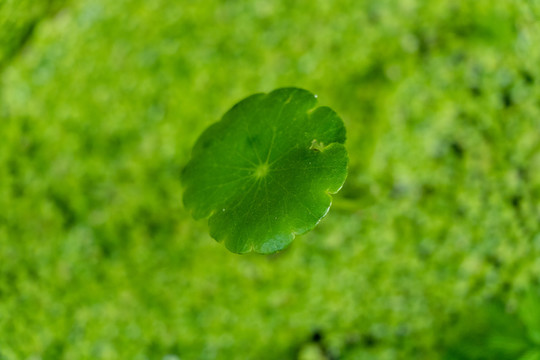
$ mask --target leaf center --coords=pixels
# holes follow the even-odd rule
[[[255,170],[254,175],[255,177],[259,179],[264,177],[268,174],[269,170],[269,164],[267,163],[262,163],[264,164],[259,164]]]

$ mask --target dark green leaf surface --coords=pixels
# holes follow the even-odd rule
[[[528,330],[529,337],[536,345],[540,345],[540,295],[537,291],[529,290],[525,295],[522,301],[520,308],[519,314],[522,321],[526,326]]]
[[[282,88],[267,94],[255,94],[241,101],[225,114],[222,120],[209,127],[200,137],[194,147],[191,160],[184,169],[183,180],[185,186],[184,203],[196,219],[209,217],[210,235],[233,252],[242,253],[253,251],[261,253],[271,253],[284,248],[299,234],[309,231],[325,216],[331,205],[331,194],[338,192],[346,179],[348,158],[345,146],[345,129],[341,120],[335,112],[327,107],[316,107],[316,96],[305,90],[294,88]]]

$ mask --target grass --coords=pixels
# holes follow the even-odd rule
[[[442,359],[469,340],[453,336],[466,326],[455,320],[495,300],[504,304],[504,317],[518,307],[522,293],[537,288],[540,277],[540,140],[540,50],[539,1],[299,1],[294,2],[82,0],[41,2],[0,0],[0,359]],[[349,177],[330,212],[316,230],[295,240],[291,247],[275,256],[234,255],[208,237],[205,221],[192,221],[181,205],[180,172],[198,135],[242,97],[284,86],[303,87],[319,95],[321,105],[329,105],[341,115],[348,129]]]

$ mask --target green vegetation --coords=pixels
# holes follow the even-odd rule
[[[315,108],[317,100],[313,94],[299,88],[282,88],[267,94],[255,94],[241,101],[225,114],[222,120],[209,127],[200,137],[194,147],[191,160],[183,171],[183,180],[187,186],[184,193],[184,202],[195,218],[209,217],[210,234],[233,252],[242,253],[253,251],[261,253],[273,253],[288,246],[297,234],[303,234],[314,228],[328,212],[332,199],[329,194],[334,194],[343,186],[347,173],[347,153],[344,146],[346,132],[342,121],[334,111],[327,107]]]
[[[540,4],[539,0],[338,1],[192,1],[92,0],[48,1],[0,0],[0,359],[485,359],[534,358],[538,353],[538,329],[525,314],[537,314],[540,272]],[[274,255],[232,254],[208,236],[206,221],[194,221],[183,206],[181,175],[195,140],[229,108],[247,95],[289,86],[309,89],[340,115],[347,129],[349,174],[343,189],[333,197],[332,212],[313,230]],[[481,354],[471,344],[474,338],[504,350]],[[513,329],[522,337],[505,336],[502,329]]]

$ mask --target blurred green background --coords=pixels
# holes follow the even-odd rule
[[[367,0],[196,1],[142,0],[0,0],[0,359],[305,359],[540,359],[540,62],[540,0],[473,1]],[[349,177],[329,214],[315,230],[296,239],[286,251],[270,256],[232,254],[208,236],[206,221],[193,221],[183,208],[179,176],[197,136],[239,100],[255,92],[267,92],[286,85],[309,89],[341,115],[348,129]]]

